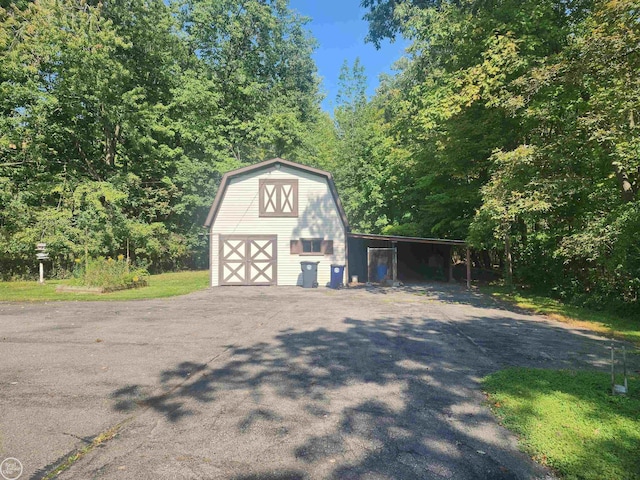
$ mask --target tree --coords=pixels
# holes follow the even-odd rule
[[[437,7],[442,4],[442,0],[361,0],[361,6],[369,11],[364,15],[364,19],[369,22],[369,32],[365,40],[372,42],[379,49],[383,39],[395,40],[398,34],[402,31],[404,24],[408,21],[408,17],[402,14],[402,5],[410,5],[417,8]]]
[[[391,89],[371,99],[382,107],[390,153],[402,145],[406,151],[390,174],[401,182],[402,199],[395,208],[375,207],[379,217],[393,211],[388,229],[444,237],[466,237],[478,246],[499,251],[509,281],[512,272],[517,281],[578,302],[608,303],[621,302],[629,309],[637,304],[640,269],[640,253],[637,246],[639,165],[637,125],[638,95],[638,11],[633,1],[556,0],[487,2],[479,0],[441,1],[364,0],[370,25],[369,40],[377,44],[400,33],[413,42]]]
[[[18,196],[0,225],[0,238],[24,243],[19,249],[0,254],[4,275],[28,273],[28,253],[36,240],[49,240],[61,276],[87,248],[90,254],[118,254],[130,243],[135,257],[142,262],[153,262],[152,269],[175,268],[207,261],[206,239],[200,228],[223,172],[247,162],[304,151],[310,127],[319,116],[317,78],[311,54],[314,44],[304,27],[305,20],[288,10],[286,1],[192,0],[168,4],[160,0],[91,1],[77,0],[45,0],[0,8],[0,177],[5,195]]]

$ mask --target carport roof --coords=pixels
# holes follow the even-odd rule
[[[429,244],[454,245],[467,246],[466,242],[462,240],[440,239],[432,238],[400,236],[388,235],[371,234],[355,233],[348,233],[348,237],[354,238],[376,240],[380,240],[396,242],[422,243]]]

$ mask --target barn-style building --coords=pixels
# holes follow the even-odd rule
[[[210,234],[211,286],[240,285],[302,285],[301,261],[318,262],[318,284],[323,286],[330,282],[331,264],[346,265],[348,223],[330,173],[278,158],[229,172],[224,175],[205,224]]]
[[[350,233],[347,219],[330,173],[325,171],[277,158],[225,173],[205,223],[210,235],[211,286],[254,285],[303,285],[301,262],[317,262],[317,282],[321,287],[330,283],[331,265],[345,265],[344,276],[339,283],[346,283],[357,278],[359,282],[381,282],[376,270],[383,257],[389,269],[385,279],[393,284],[429,280],[452,281],[466,281],[469,287],[471,276],[469,250],[464,241],[456,240]],[[466,249],[466,268],[459,261]],[[458,259],[454,269],[454,257]]]

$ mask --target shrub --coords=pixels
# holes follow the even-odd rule
[[[129,265],[121,254],[117,259],[100,257],[88,261],[86,266],[81,266],[78,263],[78,270],[76,276],[81,284],[85,286],[98,287],[113,289],[140,287],[147,285],[147,280],[149,275],[146,269],[142,268],[134,268]]]

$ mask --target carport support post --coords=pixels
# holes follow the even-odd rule
[[[471,266],[470,249],[467,245],[466,252],[466,277],[467,289],[471,289]]]
[[[392,265],[393,270],[392,275],[393,273],[393,286],[397,286],[396,284],[398,280],[397,273],[397,257],[398,243],[396,242],[392,242],[393,248],[393,267]]]

